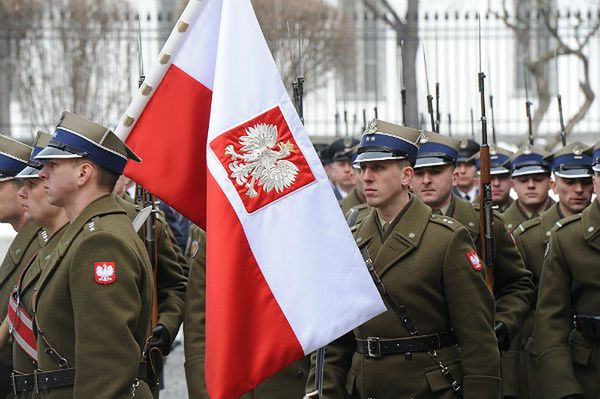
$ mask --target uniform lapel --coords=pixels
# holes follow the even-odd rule
[[[583,234],[584,238],[588,243],[592,247],[600,251],[600,205],[597,199],[595,199],[592,204],[585,209],[582,214],[582,222]]]
[[[383,243],[377,255],[374,259],[375,267],[381,277],[411,252],[417,246],[422,237],[432,210],[416,197],[412,197],[412,199],[407,206],[409,207],[401,218],[396,224],[394,229]]]
[[[377,255],[381,247],[382,243],[378,228],[376,222],[377,215],[375,209],[372,209],[370,213],[363,220],[355,234],[355,239],[357,244],[361,250],[366,247],[371,258],[374,259]]]
[[[480,237],[480,233],[479,218],[473,206],[468,202],[453,195],[451,201],[447,216],[457,220],[465,226],[469,232],[474,243],[478,248]]]
[[[64,226],[46,241],[44,241],[45,246],[42,247],[38,253],[37,258],[29,268],[23,277],[21,285],[21,292],[23,292],[29,288],[32,284],[36,282],[43,269],[45,264],[51,259],[51,252],[66,230],[66,226]]]
[[[558,221],[563,218],[559,212],[559,206],[557,202],[545,212],[542,215],[540,219],[542,231],[541,230],[543,244],[547,244],[550,239],[550,232],[556,223]]]

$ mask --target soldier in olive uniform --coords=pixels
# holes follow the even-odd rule
[[[506,227],[511,231],[525,221],[533,218],[550,207],[554,202],[549,196],[551,167],[550,163],[542,159],[549,154],[538,148],[526,144],[506,162],[512,164],[512,173],[513,187],[517,193],[518,197],[503,214]],[[526,364],[528,356],[525,351],[525,344],[531,333],[534,312],[530,312],[516,335],[512,340],[511,349],[503,354],[502,360],[503,370],[503,389],[505,397],[512,397],[527,398],[527,381],[528,368]],[[531,303],[535,302],[533,297]]]
[[[527,397],[524,392],[520,395],[530,398],[540,397],[539,384],[536,379],[537,367],[537,350],[531,338],[533,331],[533,322],[535,313],[538,285],[542,271],[544,257],[550,238],[551,230],[559,220],[567,216],[578,214],[590,204],[593,189],[592,182],[591,157],[583,153],[587,146],[578,141],[560,149],[544,158],[547,161],[551,163],[555,177],[555,189],[558,194],[559,201],[538,217],[522,223],[512,233],[527,268],[532,272],[535,289],[529,315],[522,327],[522,342],[525,342],[524,346],[525,364],[527,368],[526,377],[528,382],[527,391]],[[523,388],[519,388],[522,393]]]
[[[480,147],[478,143],[470,139],[463,139],[460,143],[460,148],[457,158],[456,171],[452,193],[469,202],[474,202],[479,192],[479,184],[477,174],[477,169],[473,156],[478,152]]]
[[[38,238],[40,227],[34,223],[26,220],[24,214],[24,209],[18,196],[20,185],[14,178],[27,164],[32,148],[0,134],[0,223],[11,223],[17,234],[10,246],[0,268],[0,320],[4,320],[7,314],[7,308],[9,295],[15,284],[22,269],[40,248],[41,244]],[[10,376],[12,372],[12,345],[6,345],[0,352],[0,397],[5,397],[10,391]]]
[[[512,203],[503,213],[503,217],[505,221],[507,228],[511,231],[518,227],[522,222],[536,217],[541,213],[548,209],[555,203],[549,196],[549,191],[552,186],[552,182],[550,178],[551,172],[551,166],[549,162],[542,159],[548,155],[545,151],[537,147],[525,143],[508,161],[512,166],[512,171],[511,175],[513,183],[513,188],[517,194],[517,200]]]
[[[597,263],[600,258],[600,195],[582,213],[560,220],[551,231],[549,251],[545,258],[539,287],[538,308],[535,319],[535,345],[538,352],[538,371],[543,383],[540,388],[544,398],[550,399],[569,398],[593,399],[599,397],[600,391],[600,270]],[[593,183],[596,194],[600,193],[600,145],[597,144],[593,151],[594,172]]]
[[[186,297],[184,328],[185,369],[189,398],[200,399],[209,399],[205,383],[204,363],[205,359],[205,307],[206,269],[206,233],[193,224],[190,229],[186,256],[190,265],[190,271]],[[241,398],[244,399],[260,399],[301,398],[304,393],[304,388],[310,365],[309,357],[304,357],[279,372],[259,385]]]
[[[492,203],[495,209],[502,213],[511,205],[514,201],[510,195],[510,191],[512,187],[511,174],[511,167],[509,159],[513,154],[513,152],[496,145],[490,145],[490,167],[492,199]],[[480,163],[479,153],[478,152],[474,157],[479,176]],[[479,197],[476,198],[475,203],[479,203]]]
[[[334,192],[338,201],[341,201],[347,197],[352,191],[354,187],[354,177],[351,159],[353,153],[358,142],[358,140],[350,138],[341,138],[336,140],[330,145],[328,150],[331,161],[329,168],[331,169],[333,177],[333,186]]]
[[[363,222],[352,229],[360,249],[366,248],[374,262],[374,268],[390,294],[406,310],[404,323],[392,309],[377,316],[326,347],[323,397],[339,399],[347,394],[354,398],[456,398],[450,382],[462,384],[464,398],[499,398],[501,390],[498,349],[493,329],[494,302],[485,283],[483,266],[474,249],[468,231],[453,219],[437,216],[418,198],[409,193],[418,146],[420,131],[374,120],[361,140],[356,161],[360,166],[367,201],[374,209]],[[444,376],[440,367],[449,367],[450,376]],[[315,387],[309,379],[306,390],[313,391]]]
[[[22,186],[19,192],[25,211],[26,219],[42,227],[38,235],[38,240],[42,246],[33,260],[28,263],[20,274],[10,299],[10,306],[15,310],[11,315],[11,321],[13,341],[13,353],[12,351],[14,375],[12,379],[14,395],[19,398],[31,397],[34,389],[33,384],[26,385],[20,376],[24,374],[33,374],[37,368],[37,356],[36,347],[26,340],[27,335],[34,332],[18,319],[21,318],[32,319],[32,299],[35,285],[47,261],[66,229],[68,221],[64,208],[50,205],[39,175],[42,164],[33,159],[48,143],[52,137],[48,134],[43,132],[38,132],[30,160],[29,165],[14,178],[22,180]]]
[[[129,159],[141,161],[111,130],[65,111],[49,145],[34,158],[46,163],[39,174],[47,193],[49,203],[64,208],[70,223],[45,266],[36,285],[33,306],[39,372],[26,376],[46,398],[70,397],[87,398],[125,398],[133,394],[137,397],[150,398],[151,394],[147,384],[138,380],[138,371],[150,325],[153,283],[151,269],[146,251],[125,211],[117,204],[111,195],[116,181]]]
[[[481,253],[479,204],[472,205],[451,193],[451,181],[459,143],[452,138],[429,132],[423,136],[416,164],[413,185],[414,193],[418,196],[437,213],[450,217],[458,221],[468,229],[479,253]],[[495,327],[500,349],[505,350],[509,348],[511,338],[515,336],[527,312],[533,288],[530,274],[526,269],[516,247],[499,214],[494,212],[493,228],[495,243],[494,254],[495,264],[488,277],[488,281],[493,281],[493,292],[496,303],[495,310]]]

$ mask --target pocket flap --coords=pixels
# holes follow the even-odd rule
[[[448,379],[441,372],[440,368],[436,367],[430,371],[426,372],[426,377],[432,393],[444,390],[451,388]],[[454,379],[460,383],[462,383],[463,378],[462,365],[459,359],[447,362],[443,362],[450,371],[450,374]]]

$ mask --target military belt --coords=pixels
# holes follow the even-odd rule
[[[11,380],[15,397],[20,393],[25,392],[32,392],[36,393],[49,391],[56,388],[72,386],[75,380],[75,368],[68,368],[51,371],[36,371],[32,374],[20,374],[12,373]],[[147,374],[148,364],[142,361],[139,366],[136,378],[145,380]]]
[[[405,354],[411,352],[426,352],[443,348],[458,343],[454,334],[452,331],[448,332],[425,335],[415,336],[406,338],[388,339],[376,337],[370,337],[366,339],[356,339],[356,352],[364,355],[370,358],[376,358],[387,355],[394,354]]]
[[[600,315],[589,314],[587,315],[575,315],[575,326],[577,330],[581,332],[584,337],[585,338],[592,341],[600,342]]]

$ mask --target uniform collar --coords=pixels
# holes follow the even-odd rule
[[[582,213],[582,218],[583,236],[586,241],[600,241],[600,205],[596,197],[591,205],[586,208]]]

